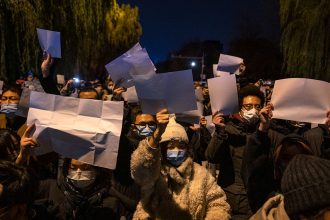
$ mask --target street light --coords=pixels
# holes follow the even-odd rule
[[[182,59],[189,59],[200,60],[201,64],[201,72],[200,76],[202,80],[205,80],[206,79],[206,75],[204,73],[204,66],[205,68],[204,61],[204,54],[203,52],[203,56],[199,57],[185,56],[184,56],[178,55],[180,56],[174,55],[172,53],[171,57],[173,58]],[[195,67],[197,62],[193,61],[189,64],[193,67]]]

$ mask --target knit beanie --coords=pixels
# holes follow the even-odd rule
[[[285,209],[289,216],[323,209],[330,206],[330,161],[313,156],[299,154],[293,158],[287,167],[283,175],[281,183],[281,189],[284,196]]]
[[[189,142],[189,140],[186,132],[183,126],[179,124],[175,121],[175,116],[170,116],[169,123],[168,123],[164,133],[163,134],[161,138],[160,143],[169,141],[173,140],[177,140],[182,141],[188,144]]]

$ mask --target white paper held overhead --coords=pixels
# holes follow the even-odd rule
[[[48,51],[46,52],[50,53],[53,58],[61,58],[61,41],[60,32],[53,31],[41,29],[37,28],[37,33],[40,45],[43,51]]]

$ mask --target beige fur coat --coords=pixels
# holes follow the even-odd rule
[[[230,218],[230,207],[226,200],[226,196],[223,190],[217,184],[213,176],[203,167],[193,162],[190,156],[178,167],[167,165],[161,163],[161,156],[160,149],[154,149],[149,146],[147,140],[142,140],[139,145],[132,155],[131,162],[131,173],[133,178],[141,187],[141,199],[134,214],[133,219],[183,219],[181,220],[190,219],[196,220],[205,219],[209,219],[225,220]]]

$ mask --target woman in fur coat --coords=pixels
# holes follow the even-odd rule
[[[170,118],[166,108],[156,115],[158,126],[156,130],[152,136],[141,141],[138,147],[131,156],[131,173],[135,182],[141,186],[141,199],[134,214],[133,219],[218,219],[230,219],[230,207],[226,200],[226,196],[223,190],[217,184],[215,179],[205,168],[194,162],[189,155],[188,138],[184,128],[180,125],[176,123],[174,117]]]

